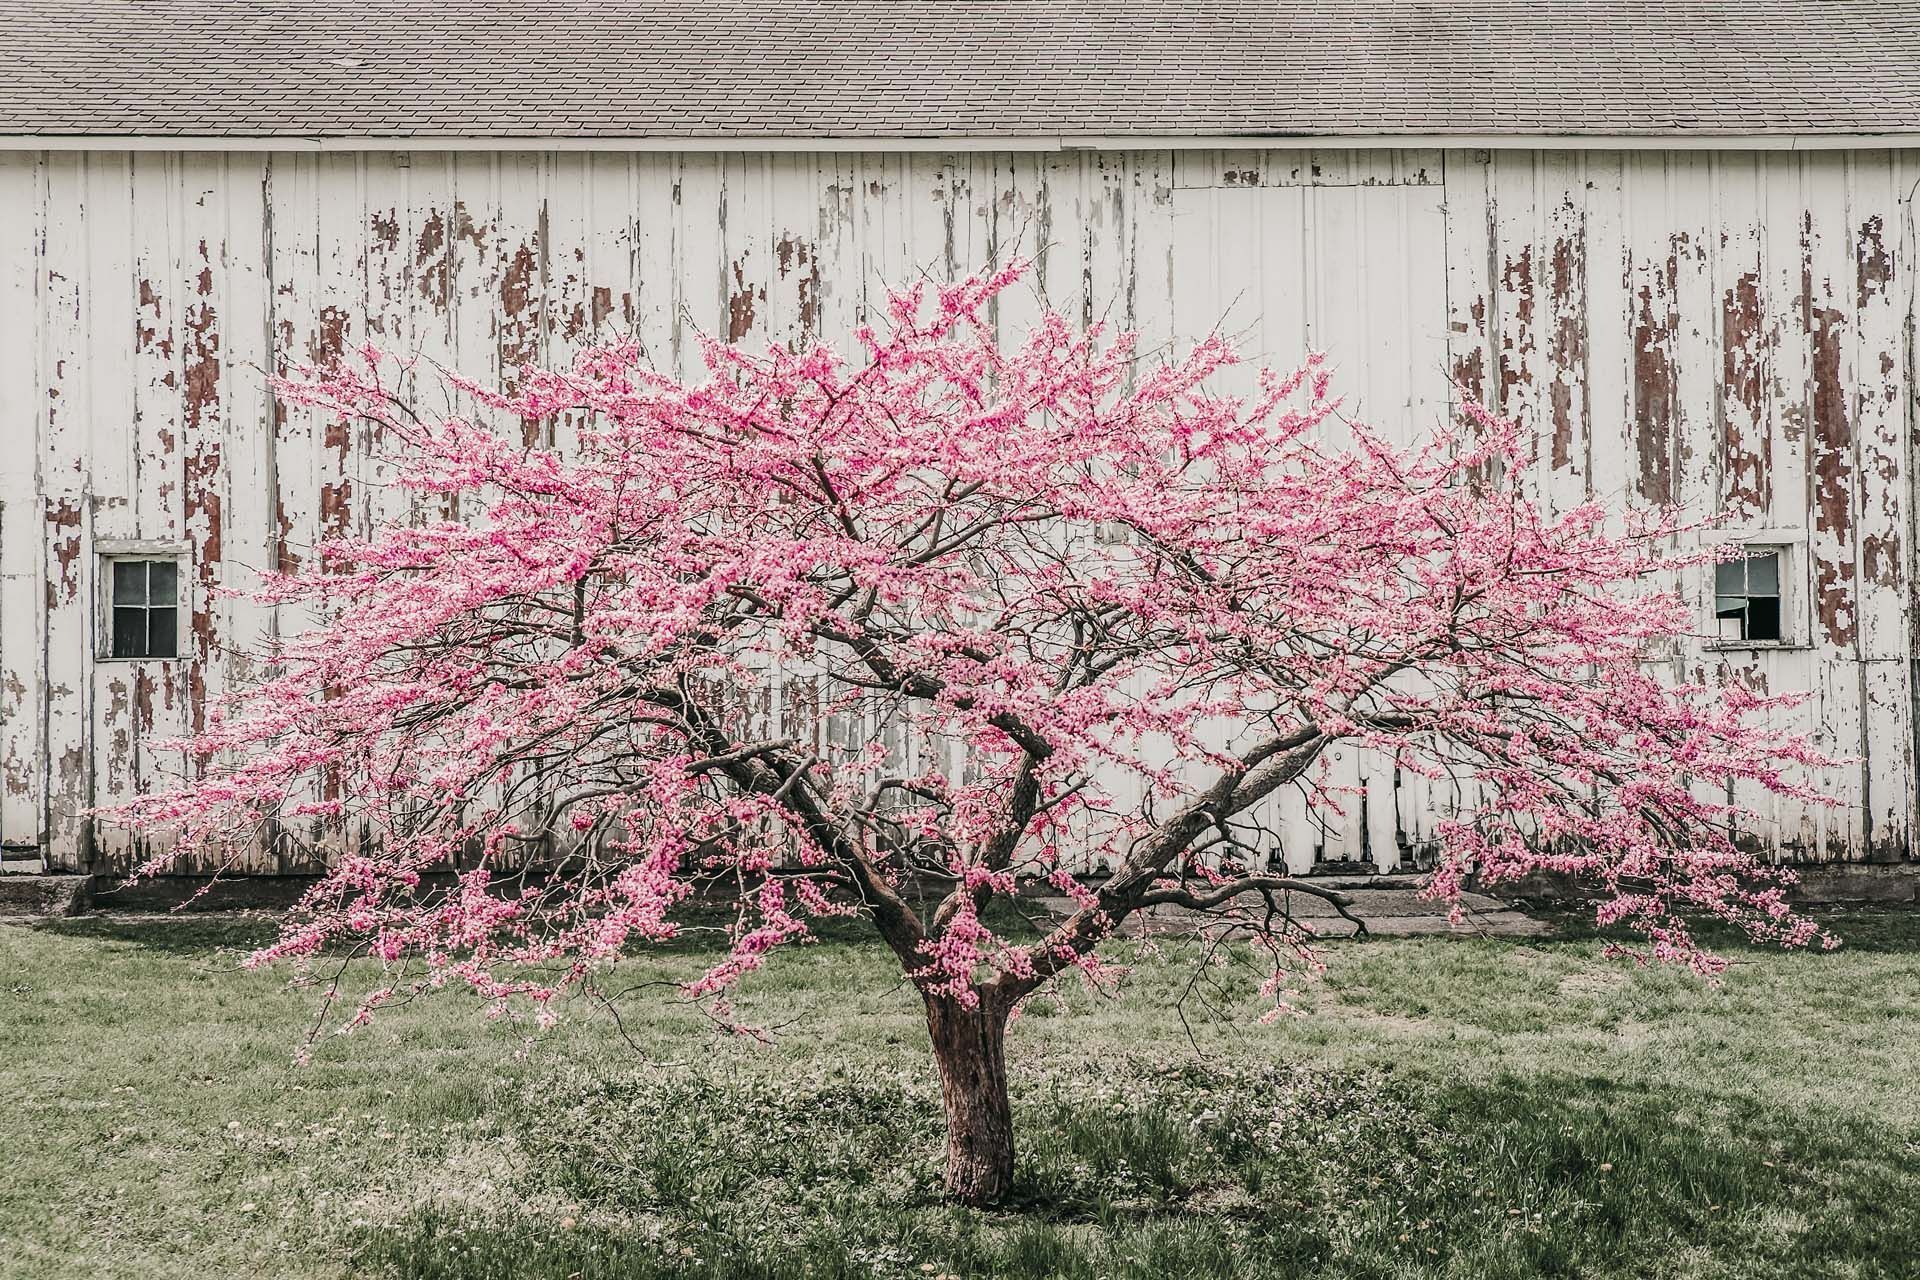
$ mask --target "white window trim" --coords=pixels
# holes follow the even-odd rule
[[[184,655],[191,544],[183,540],[133,539],[96,539],[94,546],[97,567],[95,601],[95,661],[119,663],[180,661]],[[118,561],[173,560],[176,564],[176,631],[175,656],[171,658],[118,656],[112,652],[113,566]]]
[[[1810,561],[1808,535],[1804,529],[1761,527],[1726,531],[1722,539],[1751,551],[1776,551],[1780,553],[1781,640],[1728,640],[1719,637],[1719,621],[1716,615],[1716,582],[1712,569],[1702,575],[1701,599],[1702,633],[1706,638],[1705,649],[1720,652],[1794,651],[1812,648],[1811,636],[1809,567]]]

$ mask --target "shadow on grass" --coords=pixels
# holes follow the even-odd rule
[[[31,926],[36,931],[61,937],[122,943],[174,955],[201,957],[220,949],[252,951],[266,945],[279,935],[279,921],[265,915],[218,916],[177,913],[156,913],[103,916],[86,916],[39,921]]]
[[[180,910],[117,909],[110,897],[97,901],[104,914],[42,920],[24,926],[58,936],[119,942],[173,954],[190,955],[220,948],[253,950],[271,943],[279,933],[285,910],[211,908]],[[674,913],[681,932],[667,941],[636,944],[635,955],[720,954],[728,945],[728,930],[739,917],[727,906],[695,902]],[[812,922],[812,932],[818,945],[886,950],[870,922],[861,918],[823,917]],[[1016,907],[996,905],[989,911],[990,922],[1006,937],[1026,942],[1042,935],[1029,903]]]
[[[202,954],[218,948],[252,951],[271,942],[280,931],[278,913],[128,912],[40,921],[28,927],[60,936],[114,941],[176,955]],[[1842,941],[1841,953],[1920,954],[1920,909],[1901,906],[1819,907],[1809,913]],[[1596,928],[1590,911],[1561,905],[1533,909],[1531,913],[1553,925],[1550,935],[1512,939],[1515,945],[1532,949],[1583,948],[1602,941],[1634,946],[1637,936],[1624,928]],[[679,914],[683,930],[675,939],[636,947],[636,955],[687,955],[715,953],[725,948],[732,913],[720,907],[696,906]],[[813,922],[818,945],[859,949],[883,949],[869,921],[827,918]],[[1727,954],[1777,952],[1778,948],[1749,942],[1735,930],[1710,920],[1697,924],[1698,937],[1713,949]],[[1041,935],[1025,903],[1020,911],[995,903],[989,923],[1004,937],[1025,942]]]
[[[1470,1275],[1495,1280],[1561,1276],[1912,1276],[1920,1230],[1920,1136],[1819,1107],[1783,1111],[1709,1088],[1657,1089],[1571,1073],[1470,1085],[1410,1080],[1385,1071],[1228,1073],[1119,1065],[1102,1075],[1024,1085],[1017,1105],[1022,1148],[1016,1204],[984,1214],[942,1205],[937,1194],[938,1117],[930,1096],[845,1075],[789,1086],[680,1080],[538,1090],[543,1108],[524,1134],[530,1164],[518,1203],[559,1206],[545,1212],[433,1205],[358,1236],[353,1261],[358,1274],[464,1280],[515,1277],[872,1277],[911,1275],[1093,1280]]]
[[[1920,907],[1902,904],[1875,904],[1855,906],[1820,905],[1800,909],[1843,943],[1840,950],[1872,954],[1920,954]],[[1529,905],[1529,913],[1552,924],[1553,934],[1528,941],[1530,945],[1544,947],[1600,941],[1630,946],[1643,939],[1628,928],[1597,928],[1591,909],[1558,903]],[[1693,922],[1697,938],[1714,950],[1722,952],[1779,952],[1777,946],[1752,942],[1734,928],[1714,919]]]

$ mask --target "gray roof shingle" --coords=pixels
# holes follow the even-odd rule
[[[1151,0],[908,3],[903,0],[790,0],[767,8],[708,0],[372,0],[0,0],[0,134],[170,136],[880,139],[986,137],[1438,135],[1497,134],[1689,136],[1807,133],[1920,133],[1920,4],[1912,0],[1504,0],[1155,3]]]

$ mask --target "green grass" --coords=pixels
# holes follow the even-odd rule
[[[705,1017],[642,991],[618,1002],[626,1036],[585,1003],[549,1034],[490,1019],[454,994],[405,1007],[291,1065],[316,996],[236,965],[267,925],[216,921],[83,921],[0,930],[0,1275],[56,1277],[783,1277],[1678,1277],[1916,1277],[1920,1258],[1920,913],[1846,912],[1833,923],[1857,944],[1824,956],[1741,949],[1722,988],[1600,957],[1601,940],[1573,927],[1562,940],[1385,940],[1332,946],[1328,975],[1302,992],[1303,1016],[1262,1027],[1248,974],[1219,973],[1214,1009],[1171,1009],[1189,974],[1179,947],[1142,961],[1119,1001],[1076,990],[1029,1010],[1010,1037],[1020,1146],[1019,1203],[993,1214],[957,1210],[937,1196],[941,1120],[915,1001],[876,948],[841,938],[784,955],[742,993],[740,1015],[776,1028],[770,1045],[717,1035]],[[685,946],[622,970],[627,985],[686,975],[708,957]]]

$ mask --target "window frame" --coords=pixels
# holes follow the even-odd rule
[[[1806,594],[1803,578],[1807,561],[1804,549],[1805,534],[1781,530],[1755,530],[1727,539],[1740,547],[1747,557],[1770,553],[1778,556],[1779,639],[1728,638],[1721,635],[1718,613],[1718,561],[1703,575],[1704,632],[1709,650],[1730,651],[1787,650],[1809,648],[1808,629],[1804,615]]]
[[[98,571],[95,598],[95,661],[122,663],[179,661],[183,659],[191,546],[185,542],[172,540],[102,539],[95,542]],[[175,611],[174,652],[172,656],[119,655],[114,652],[114,587],[118,564],[131,562],[171,562],[175,568],[175,586],[173,607]],[[149,597],[143,608],[152,609],[156,603]]]

